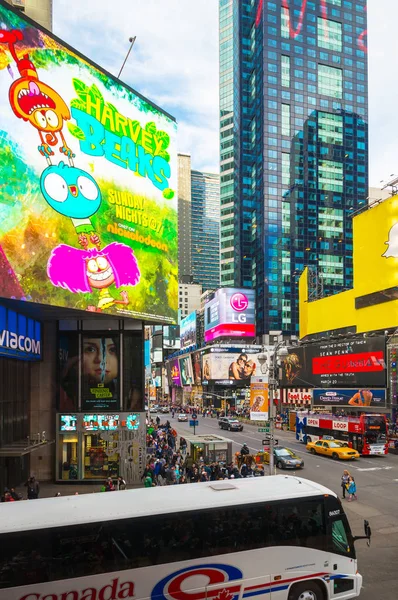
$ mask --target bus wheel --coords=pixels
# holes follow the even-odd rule
[[[338,460],[339,458],[338,454],[337,453],[333,453],[332,456],[332,457],[334,460]]]
[[[324,600],[325,596],[319,584],[309,581],[308,583],[306,582],[292,586],[287,600]]]

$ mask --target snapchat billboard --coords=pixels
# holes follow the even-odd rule
[[[177,179],[176,124],[172,117],[70,48],[0,0],[0,296],[52,305],[171,323],[176,321],[178,296],[177,237]]]
[[[348,333],[360,333],[398,328],[398,196],[394,196],[370,208],[353,218],[353,288],[332,296],[310,302],[308,294],[308,273],[306,269],[299,280],[300,338],[304,339],[308,336],[329,331]]]
[[[354,287],[356,297],[366,296],[375,292],[387,290],[398,286],[398,197],[395,196],[366,211],[353,219],[354,245]]]

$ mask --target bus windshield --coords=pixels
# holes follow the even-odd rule
[[[367,415],[364,416],[365,428],[365,435],[366,441],[370,444],[385,443],[387,439],[387,431],[386,422],[384,416],[376,415]]]

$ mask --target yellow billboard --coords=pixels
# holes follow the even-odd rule
[[[304,271],[300,278],[299,287],[300,338],[323,332],[343,330],[358,333],[390,329],[398,327],[398,196],[393,196],[353,218],[353,288],[332,296],[313,301],[308,300],[308,270]]]
[[[260,382],[252,382],[250,386],[250,420],[268,420],[269,414],[269,406],[268,387],[268,383]]]

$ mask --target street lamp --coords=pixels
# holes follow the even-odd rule
[[[274,411],[274,395],[278,388],[279,380],[279,376],[277,371],[278,367],[278,357],[284,357],[288,355],[288,350],[285,345],[285,342],[281,341],[276,344],[273,351],[271,363],[269,369],[269,411],[270,433],[269,465],[270,475],[273,475],[274,471],[274,445],[275,422]]]

